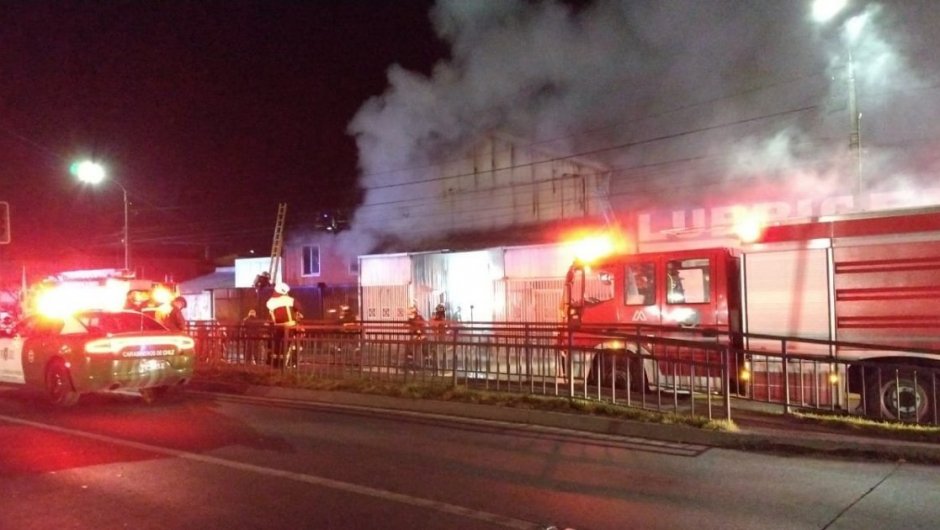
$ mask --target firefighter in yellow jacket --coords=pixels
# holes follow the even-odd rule
[[[293,297],[289,295],[290,288],[285,282],[280,282],[275,285],[274,293],[266,303],[273,327],[273,342],[269,364],[274,367],[283,367],[285,360],[285,344],[291,335],[290,330],[295,327],[302,316],[299,305]],[[297,362],[296,357],[290,360],[291,365],[296,366]]]

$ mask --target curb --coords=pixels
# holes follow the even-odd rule
[[[805,433],[777,429],[740,427],[740,432],[711,431],[684,425],[651,423],[605,417],[467,403],[404,398],[337,391],[326,391],[202,381],[193,381],[187,387],[202,392],[322,404],[352,406],[387,411],[420,413],[468,419],[500,422],[624,437],[640,438],[664,442],[700,445],[715,448],[818,457],[873,461],[900,461],[940,466],[940,444],[889,440],[836,433],[811,432]]]

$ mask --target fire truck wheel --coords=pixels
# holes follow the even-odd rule
[[[650,390],[643,366],[643,361],[638,358],[630,360],[630,376],[631,390],[638,392],[646,393]]]
[[[79,393],[74,390],[71,379],[70,373],[64,362],[60,360],[55,360],[47,367],[45,381],[47,394],[50,401],[53,405],[65,407],[74,405],[79,399]]]
[[[152,404],[166,395],[169,391],[169,387],[165,386],[154,387],[144,388],[140,390],[141,397],[145,403]]]
[[[641,360],[637,358],[630,358],[628,364],[626,356],[620,355],[618,359],[616,371],[613,375],[613,383],[617,389],[627,390],[628,378],[627,374],[629,370],[629,380],[630,390],[636,392],[647,392],[649,389],[645,378]],[[611,378],[610,367],[608,366],[606,372],[600,369],[596,364],[594,370],[600,370],[600,373],[604,373],[603,382],[603,386],[611,386]]]
[[[911,371],[899,371],[896,378],[894,370],[883,370],[880,378],[877,372],[871,375],[866,386],[866,414],[874,419],[899,420],[905,422],[932,423],[936,397],[929,379],[921,374],[916,374]]]

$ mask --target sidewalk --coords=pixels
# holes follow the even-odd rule
[[[650,423],[595,416],[443,401],[402,398],[334,391],[318,391],[280,387],[236,385],[209,381],[194,381],[188,386],[190,390],[210,393],[238,395],[247,397],[357,407],[376,410],[430,414],[447,417],[503,422],[669,442],[695,444],[711,447],[828,458],[893,461],[940,465],[940,442],[915,442],[880,438],[872,435],[848,433],[821,425],[804,422],[795,417],[771,411],[735,409],[734,420],[740,431],[735,433],[705,430],[683,425]]]

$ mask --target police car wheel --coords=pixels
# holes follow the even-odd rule
[[[66,407],[73,405],[79,400],[79,394],[74,389],[72,385],[70,373],[68,369],[62,361],[55,361],[48,366],[46,373],[46,389],[50,402],[55,405]]]
[[[170,387],[164,386],[160,386],[158,387],[153,387],[141,389],[140,392],[142,398],[146,403],[151,404],[163,397],[168,393]]]

